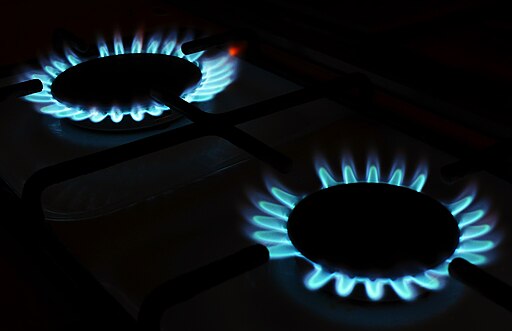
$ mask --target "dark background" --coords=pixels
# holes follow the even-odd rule
[[[167,25],[182,25],[205,26],[210,31],[242,26],[251,28],[270,39],[290,42],[280,44],[285,51],[306,54],[306,48],[348,63],[351,67],[366,71],[404,86],[434,103],[443,104],[437,110],[441,114],[496,138],[508,138],[512,119],[512,99],[510,91],[512,80],[512,21],[507,7],[496,1],[459,1],[455,0],[427,1],[391,0],[337,1],[336,5],[324,0],[308,1],[244,1],[229,4],[212,1],[84,1],[10,1],[0,6],[0,41],[2,48],[0,55],[0,78],[13,72],[18,65],[32,61],[52,48],[54,30],[58,28],[67,29],[85,41],[92,43],[100,32],[108,34],[117,29],[131,33],[141,27],[149,29]],[[0,292],[2,296],[0,329],[11,330],[75,330],[88,327],[83,323],[88,318],[77,313],[73,304],[74,298],[42,275],[27,258],[13,237],[0,227]],[[13,219],[4,215],[1,220],[5,222]]]

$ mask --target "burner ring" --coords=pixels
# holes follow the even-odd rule
[[[289,238],[298,251],[313,262],[320,264],[332,272],[339,271],[351,276],[374,278],[395,278],[419,273],[436,266],[448,259],[458,247],[460,234],[457,222],[451,213],[439,202],[425,195],[410,189],[399,186],[377,183],[355,183],[348,185],[340,185],[327,188],[309,195],[298,203],[289,215],[287,226]]]
[[[448,265],[454,259],[459,257],[477,265],[485,264],[488,260],[484,254],[494,248],[496,243],[486,235],[492,230],[492,225],[486,223],[486,203],[474,203],[476,192],[471,190],[450,203],[440,203],[420,193],[427,180],[428,174],[425,166],[419,166],[410,180],[405,178],[406,169],[402,163],[395,162],[389,175],[383,175],[376,158],[372,156],[366,166],[366,176],[358,175],[350,156],[344,156],[342,163],[342,178],[338,179],[328,167],[320,166],[316,171],[324,189],[305,196],[292,193],[275,186],[269,188],[273,201],[259,200],[255,203],[262,214],[254,214],[248,219],[255,227],[251,234],[252,238],[268,247],[271,259],[295,258],[307,262],[312,268],[303,280],[305,287],[311,290],[318,290],[333,283],[336,294],[342,297],[366,298],[374,301],[399,299],[410,301],[428,291],[439,290],[445,286],[448,275]],[[363,214],[362,209],[367,215],[380,217],[370,217],[374,225],[382,227],[384,223],[378,223],[382,214],[368,203],[388,199],[401,201],[414,216],[412,221],[408,213],[403,213],[401,221],[395,223],[395,229],[404,223],[407,228],[421,220],[426,223],[412,230],[418,236],[416,229],[422,229],[444,219],[443,229],[454,234],[443,237],[446,241],[437,247],[436,254],[422,255],[421,245],[413,241],[417,248],[416,252],[386,251],[392,256],[383,261],[378,260],[370,254],[376,251],[382,255],[380,246],[373,243],[373,251],[364,247],[367,231],[363,224],[352,224],[352,232],[338,229],[344,224],[335,218],[333,226],[331,214],[332,209],[336,215],[355,214],[356,218]],[[431,215],[419,215],[416,206],[430,205]],[[391,232],[398,242],[406,240],[385,228],[375,232],[374,237],[383,232]],[[433,232],[431,240],[421,239],[430,247],[440,234],[430,228]],[[363,245],[366,255],[354,253],[354,246]],[[358,227],[362,243],[356,240],[354,234]],[[375,195],[371,200],[364,191],[369,189]],[[422,263],[415,264],[410,261],[418,259],[418,252]],[[353,205],[356,190],[360,196],[356,199],[357,205]],[[366,261],[354,258],[350,262],[350,256],[363,257]],[[447,258],[435,265],[443,256]],[[340,197],[348,203],[339,202]],[[375,189],[384,191],[377,194]],[[348,214],[344,209],[353,211]],[[387,208],[391,204],[382,204]],[[346,241],[340,243],[340,237]],[[371,266],[374,262],[378,268]]]
[[[186,55],[181,50],[181,44],[194,39],[194,32],[186,30],[175,29],[167,31],[158,31],[147,37],[142,31],[138,31],[131,40],[122,38],[119,33],[114,34],[113,40],[107,43],[101,36],[97,42],[97,56],[90,57],[83,54],[77,54],[70,47],[63,47],[61,54],[51,54],[41,59],[41,68],[27,71],[24,76],[28,79],[39,79],[43,84],[43,91],[23,97],[28,101],[34,103],[36,109],[41,113],[88,129],[115,132],[154,128],[160,128],[181,117],[173,110],[157,102],[153,102],[148,96],[148,91],[153,88],[162,89],[178,94],[184,101],[201,103],[209,101],[222,92],[236,79],[237,59],[225,52],[215,52],[207,51]],[[129,65],[122,65],[121,62],[132,62],[139,68],[135,75]],[[158,62],[163,65],[150,65],[151,73],[147,72],[144,62]],[[85,96],[72,86],[85,86],[86,92]],[[81,72],[75,79],[68,79],[70,74]],[[107,62],[114,63],[114,67],[106,66]],[[180,75],[180,79],[168,79]],[[91,68],[94,70],[81,70],[85,68]],[[133,94],[125,93],[128,89]]]
[[[84,62],[69,68],[56,77],[51,87],[51,92],[54,98],[64,104],[81,108],[94,109],[101,113],[108,114],[113,107],[128,108],[135,104],[149,106],[152,102],[150,95],[152,88],[160,88],[164,91],[178,95],[182,95],[185,91],[189,90],[200,82],[202,74],[200,69],[195,65],[187,60],[162,54],[140,53],[138,54],[125,54],[98,58]]]

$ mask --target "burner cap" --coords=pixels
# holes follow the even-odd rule
[[[150,90],[155,87],[162,88],[169,92],[179,95],[199,82],[202,74],[199,68],[189,61],[173,56],[161,54],[142,53],[140,54],[126,54],[103,57],[84,62],[68,69],[56,77],[51,86],[51,91],[54,98],[65,104],[90,108],[95,107],[98,111],[108,112],[113,106],[124,107],[130,107],[137,103],[144,105],[150,104]]]
[[[333,271],[341,271],[352,276],[358,276],[372,278],[393,278],[408,275],[414,275],[439,265],[452,255],[458,245],[460,232],[456,221],[450,212],[439,202],[423,194],[404,187],[378,183],[356,183],[330,187],[311,194],[298,203],[289,216],[287,225],[289,237],[296,248],[307,258]]]

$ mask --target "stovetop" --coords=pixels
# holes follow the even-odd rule
[[[106,170],[95,179],[95,174],[67,183],[49,189],[45,203],[49,218],[79,218],[93,216],[99,212],[106,213],[139,200],[192,182],[240,161],[245,157],[240,151],[219,139],[203,138],[185,147],[177,147],[172,150],[160,152],[145,159],[132,161]],[[138,140],[159,133],[179,128],[191,123],[187,118],[178,119],[166,127],[132,132],[108,133],[85,130],[43,114],[38,114],[33,108],[39,106],[22,100],[12,100],[7,103],[2,122],[3,147],[8,157],[16,161],[12,164],[3,164],[3,176],[12,189],[20,194],[26,179],[37,170],[47,166]],[[217,114],[253,104],[279,95],[297,90],[300,86],[262,70],[242,60],[238,65],[237,73],[238,79],[228,90],[217,97],[214,102],[204,102],[198,106],[206,111]],[[275,143],[289,138],[303,125],[314,127],[315,123],[298,123],[284,128],[266,131],[268,142]],[[272,82],[261,87],[254,87],[257,81]],[[17,129],[28,123],[29,127],[26,131]]]
[[[38,112],[38,104],[14,96],[0,102],[0,145],[4,154],[0,167],[2,208],[19,212],[6,226],[1,263],[21,276],[5,272],[7,298],[15,303],[7,309],[14,330],[36,325],[43,329],[136,328],[156,329],[161,316],[161,330],[280,330],[284,329],[355,330],[509,330],[512,320],[510,298],[512,277],[508,197],[512,192],[508,153],[509,117],[503,110],[509,101],[505,95],[507,65],[475,76],[473,71],[488,69],[487,58],[472,67],[473,56],[454,70],[450,58],[435,62],[447,40],[435,41],[437,34],[424,27],[453,28],[450,19],[467,24],[469,16],[496,27],[504,22],[493,2],[487,6],[477,1],[467,6],[456,1],[427,10],[404,6],[398,0],[392,24],[381,15],[371,26],[364,20],[353,22],[362,12],[358,6],[342,6],[354,14],[335,18],[325,7],[278,2],[265,21],[262,7],[232,16],[224,6],[160,3],[142,8],[127,2],[113,17],[108,5],[98,17],[97,32],[82,23],[92,7],[72,19],[50,13],[55,22],[37,19],[41,27],[36,36],[48,30],[48,41],[18,48],[3,63],[0,87],[28,79],[27,73],[42,66],[34,59],[35,49],[50,45],[42,56],[50,55],[63,41],[95,45],[98,34],[109,43],[120,30],[128,41],[139,30],[148,36],[175,29],[190,29],[215,37],[187,45],[208,48],[236,62],[236,79],[210,101],[187,103],[162,94],[152,96],[182,115],[165,126],[120,132],[98,131]],[[293,210],[316,192],[354,184],[395,186],[416,192],[444,211],[458,235],[441,265],[419,267],[429,272],[397,278],[365,265],[369,277],[338,255],[367,257],[369,252],[349,232],[367,227],[370,234],[385,244],[387,240],[372,231],[372,222],[391,223],[389,207],[377,211],[371,201],[357,201],[361,213],[337,200],[332,221],[347,222],[353,226],[334,225],[323,248],[347,250],[331,255],[328,262],[297,243],[297,236],[307,239],[311,234],[290,228],[286,221],[299,222]],[[411,231],[404,242],[428,240],[417,233],[437,235],[424,210],[406,205],[401,214]],[[466,79],[467,100],[460,86],[449,96],[447,85]],[[403,31],[408,25],[421,32],[416,39]],[[469,260],[469,267],[451,263],[456,256]],[[335,242],[350,238],[358,250]],[[359,219],[359,214],[381,216],[378,221]],[[339,278],[356,283],[354,289],[341,286]],[[17,296],[18,291],[28,293],[29,305]],[[431,75],[447,74],[438,86]],[[393,232],[393,245],[400,248],[400,236]],[[473,29],[455,28],[448,37]],[[417,271],[418,266],[408,260],[404,265]],[[284,24],[275,18],[276,13],[284,13]],[[494,52],[492,43],[479,54]],[[398,65],[411,51],[417,55]],[[310,224],[330,225],[324,218]],[[469,79],[487,79],[473,86]],[[345,31],[334,39],[332,31]],[[389,200],[398,209],[401,201]],[[402,57],[389,62],[394,53]],[[485,15],[474,14],[485,7]],[[16,35],[28,35],[21,28]],[[496,57],[508,57],[505,50]],[[407,282],[424,285],[410,287]]]
[[[83,262],[89,267],[128,310],[135,314],[146,293],[163,282],[228,255],[252,243],[250,216],[261,213],[253,203],[262,197],[271,200],[267,187],[278,182],[291,190],[305,193],[319,189],[321,184],[316,175],[315,162],[326,155],[336,171],[343,153],[355,152],[356,158],[362,162],[374,151],[381,157],[381,164],[392,164],[395,157],[403,156],[410,172],[406,177],[413,175],[415,166],[428,160],[429,176],[424,192],[447,203],[470,187],[478,187],[476,200],[481,204],[490,201],[488,222],[493,225],[492,237],[498,246],[488,254],[489,262],[485,269],[502,279],[510,279],[512,271],[507,263],[510,228],[506,225],[507,211],[503,208],[510,189],[509,185],[488,175],[480,175],[453,185],[446,185],[438,175],[440,166],[454,159],[447,155],[389,129],[347,114],[344,118],[305,137],[297,139],[291,144],[279,145],[280,149],[295,160],[294,170],[284,176],[253,161],[232,167],[224,172],[171,194],[148,201],[111,215],[84,222],[60,222],[55,229]],[[336,296],[332,284],[316,291],[310,291],[304,286],[303,279],[308,272],[298,259],[276,259],[262,267],[227,282],[169,310],[165,315],[162,323],[171,329],[200,330],[209,325],[229,330],[277,330],[285,328],[335,330],[342,328],[353,330],[387,329],[400,330],[428,330],[451,327],[456,329],[483,328],[491,330],[506,330],[511,322],[510,314],[502,308],[492,304],[454,280],[449,280],[445,288],[412,301],[371,302]],[[338,107],[333,104],[326,101],[315,103],[317,109]],[[429,223],[413,226],[419,231]],[[227,200],[234,208],[224,207]]]

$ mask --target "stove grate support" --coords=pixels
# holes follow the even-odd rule
[[[504,282],[480,268],[461,258],[455,258],[449,265],[449,275],[476,291],[489,300],[511,312],[512,312],[512,287]]]
[[[32,80],[25,81],[18,83],[14,84],[5,86],[0,88],[0,102],[7,100],[12,98],[21,97],[42,91],[43,87],[42,83],[37,78]]]

